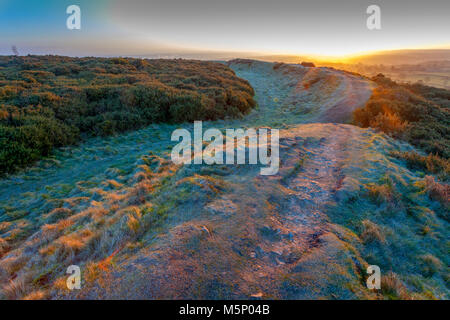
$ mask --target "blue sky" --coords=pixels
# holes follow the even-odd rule
[[[16,45],[21,53],[52,53],[52,50],[68,53],[72,50],[80,55],[84,49],[89,49],[90,43],[94,43],[100,38],[112,37],[115,33],[114,26],[103,13],[107,11],[109,1],[103,0],[88,1],[58,0],[51,1],[33,0],[0,0],[0,54],[9,54],[12,45]],[[79,5],[82,9],[82,30],[67,30],[66,25],[67,16],[66,9],[71,4]]]
[[[54,1],[36,0],[0,0],[0,54],[11,54],[11,46],[16,45],[21,54],[61,54],[77,56],[88,55],[145,55],[160,52],[219,51],[242,51],[255,53],[341,55],[378,50],[435,47],[450,47],[450,0],[397,0],[393,1],[375,0],[200,0],[61,0]],[[373,3],[381,5],[382,30],[370,31],[366,28],[366,7]],[[66,8],[73,4],[81,6],[82,30],[67,30],[66,25]]]
[[[67,7],[72,4],[78,5],[83,9],[84,21],[86,24],[85,29],[91,32],[96,28],[105,29],[108,27],[107,20],[99,14],[107,8],[108,2],[103,0],[87,1],[57,0],[52,1],[32,0],[0,0],[0,26],[2,37],[18,37],[22,39],[32,39],[35,37],[39,37],[63,35],[69,31],[65,28],[65,23],[68,15],[65,12]]]

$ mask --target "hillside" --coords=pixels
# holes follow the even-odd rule
[[[393,156],[393,152],[422,152],[411,145],[371,128],[361,128],[350,124],[353,111],[365,107],[377,84],[356,74],[325,68],[306,68],[296,65],[277,64],[246,60],[236,60],[228,63],[238,76],[248,80],[254,90],[258,106],[243,118],[204,122],[204,127],[224,128],[271,127],[280,129],[280,172],[273,176],[261,176],[257,166],[237,165],[174,165],[170,160],[172,130],[180,127],[192,130],[192,124],[153,124],[137,131],[111,137],[92,138],[77,146],[61,149],[52,157],[42,160],[35,166],[0,181],[0,298],[60,298],[226,299],[233,298],[319,299],[448,299],[448,208],[436,195],[434,177],[417,168],[411,170],[405,161]],[[370,264],[380,265],[382,273],[382,290],[374,293],[365,287],[366,267]],[[83,278],[82,290],[70,292],[66,288],[66,267],[72,264],[81,265]]]
[[[83,137],[112,135],[129,130],[135,130],[152,123],[175,123],[197,120],[212,120],[241,116],[254,107],[253,90],[246,81],[237,77],[231,69],[219,63],[190,60],[147,60],[127,58],[73,58],[57,56],[0,56],[0,175],[28,165],[45,156],[49,156],[55,148],[74,144],[80,141]]]
[[[317,57],[281,55],[265,56],[258,57],[258,59],[269,61],[291,63],[300,63],[303,61],[313,61],[317,66],[332,67],[341,70],[345,70],[358,73],[369,77],[373,77],[380,73],[396,81],[406,83],[414,83],[418,82],[430,86],[450,90],[450,50],[446,49],[429,49],[427,50],[398,50],[377,52],[365,55],[357,55],[352,57],[335,59],[326,57]]]

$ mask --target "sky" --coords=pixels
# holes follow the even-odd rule
[[[381,50],[427,48],[450,48],[450,0],[310,0],[125,0],[60,0],[54,1],[32,0],[0,0],[0,54],[11,54],[12,45],[16,46],[20,54],[61,54],[73,56],[149,56],[159,54],[173,54],[202,52],[213,54],[227,52],[231,55],[239,54],[285,54],[327,56],[339,56]],[[81,30],[69,30],[66,26],[66,7],[75,4],[81,8]],[[381,10],[381,30],[369,30],[366,25],[367,16],[366,9],[371,4],[377,4]]]

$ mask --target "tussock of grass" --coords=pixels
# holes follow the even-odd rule
[[[364,127],[373,127],[393,136],[407,141],[428,153],[435,154],[447,160],[450,156],[449,126],[450,116],[448,104],[450,94],[448,90],[424,86],[406,85],[397,84],[381,74],[372,78],[378,85],[365,107],[354,110],[353,116],[355,124]]]
[[[9,247],[8,242],[2,238],[0,238],[0,259],[7,251],[8,253]]]
[[[375,202],[379,204],[386,203],[384,202],[391,203],[392,203],[394,199],[394,195],[393,190],[391,186],[387,184],[380,185],[374,184],[370,184],[366,186],[368,190],[368,194],[371,199]]]
[[[56,208],[50,212],[49,213],[44,215],[44,217],[47,223],[51,224],[56,222],[62,219],[64,219],[72,215],[73,214],[72,210],[71,210],[67,208]]]
[[[444,181],[448,181],[450,178],[450,161],[447,160],[437,155],[431,154],[425,156],[421,155],[416,152],[406,152],[392,151],[390,155],[400,159],[406,160],[407,166],[411,169],[416,169],[425,170],[426,172],[436,174],[440,176]]]
[[[379,206],[384,206],[389,212],[400,211],[404,208],[401,200],[401,196],[397,190],[394,182],[390,176],[389,176],[382,179],[381,184],[370,183],[366,185],[368,192],[369,199],[375,203]]]
[[[373,120],[370,125],[385,132],[389,132],[395,134],[399,134],[404,131],[407,127],[408,123],[407,121],[403,121],[397,114],[393,113],[379,113]]]
[[[397,300],[410,300],[411,298],[410,294],[405,286],[395,273],[389,272],[388,274],[381,277],[381,291],[383,295],[385,295],[388,299]]]
[[[436,257],[431,254],[426,254],[421,256],[420,255],[419,260],[422,268],[422,272],[426,277],[430,277],[432,276],[439,271],[442,267],[442,262]]]
[[[3,269],[3,271],[11,275],[13,275],[19,272],[27,263],[30,259],[30,257],[25,255],[14,255],[12,256],[2,260],[0,264],[0,269]]]
[[[127,220],[127,222],[126,223],[130,231],[134,234],[138,234],[141,227],[141,221],[140,223],[142,216],[140,210],[138,207],[133,207],[129,209],[131,212],[126,216]]]
[[[360,236],[360,237],[364,243],[368,243],[376,241],[376,242],[383,243],[385,242],[385,238],[380,228],[374,223],[369,220],[366,220],[362,221],[363,228],[363,231]]]
[[[4,286],[0,292],[0,298],[3,297],[4,299],[13,300],[21,299],[26,293],[27,291],[26,282],[25,277],[21,276],[9,281],[9,283]]]
[[[47,298],[47,294],[45,291],[41,290],[37,290],[30,293],[24,297],[23,296],[23,300],[42,300]]]
[[[430,198],[434,200],[438,201],[447,207],[449,206],[450,202],[449,194],[450,192],[450,186],[447,184],[442,184],[436,181],[434,177],[432,176],[426,176],[425,178],[426,190]]]

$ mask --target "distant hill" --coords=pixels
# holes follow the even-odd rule
[[[351,58],[346,61],[349,63],[380,64],[390,65],[405,64],[417,64],[432,61],[450,60],[450,49],[428,49],[426,50],[401,50],[385,51]]]
[[[353,64],[360,63],[372,65],[379,64],[389,65],[408,64],[416,64],[433,61],[441,61],[450,60],[450,49],[426,49],[422,50],[413,49],[409,50],[401,50],[383,51],[366,54],[357,55],[346,58],[337,58],[335,59],[327,57],[314,57],[302,55],[303,56],[287,55],[273,55],[259,56],[258,59],[263,60],[290,63],[299,63],[306,60],[322,64],[326,62],[331,63],[342,62],[340,63]]]

